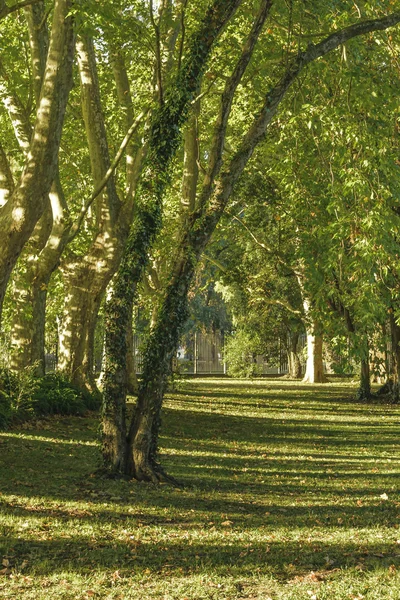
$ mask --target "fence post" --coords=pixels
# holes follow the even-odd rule
[[[194,335],[194,363],[193,367],[194,369],[194,374],[197,374],[197,366],[198,356],[197,337],[197,332],[195,332]]]
[[[223,374],[226,375],[227,373],[227,365],[225,355],[225,332],[222,332],[221,338],[222,344],[221,343],[222,348],[223,360]]]

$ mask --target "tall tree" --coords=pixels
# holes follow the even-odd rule
[[[187,317],[187,295],[200,257],[211,237],[227,205],[233,189],[258,144],[263,140],[270,124],[288,90],[306,66],[356,36],[395,25],[400,21],[400,13],[395,13],[387,17],[355,24],[333,33],[315,45],[310,45],[291,60],[279,82],[268,92],[255,120],[246,133],[233,156],[223,164],[222,149],[226,133],[226,125],[230,112],[231,98],[237,86],[236,76],[247,63],[246,51],[251,55],[253,46],[259,35],[255,22],[247,43],[222,96],[220,117],[216,126],[213,146],[210,153],[209,166],[199,197],[197,208],[191,216],[178,248],[177,257],[160,308],[157,321],[153,329],[145,352],[142,378],[139,389],[137,407],[128,433],[129,449],[127,472],[138,479],[157,481],[164,477],[163,471],[156,461],[157,443],[163,397],[172,357],[178,345],[179,333]]]
[[[143,169],[138,191],[139,202],[134,222],[115,281],[111,299],[107,308],[106,337],[106,364],[104,376],[103,421],[103,456],[107,467],[115,472],[128,470],[128,449],[125,418],[126,386],[127,325],[131,314],[138,285],[148,261],[148,253],[161,225],[162,201],[168,181],[171,162],[179,145],[181,128],[186,119],[192,102],[198,92],[202,76],[213,45],[226,24],[232,18],[241,0],[215,0],[208,9],[196,32],[192,36],[187,52],[175,77],[170,83],[153,118],[149,135],[148,152]]]

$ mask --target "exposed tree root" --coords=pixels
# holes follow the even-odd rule
[[[157,484],[163,483],[171,485],[178,488],[184,488],[183,484],[170,475],[166,473],[162,466],[155,463],[153,464],[149,462],[144,465],[141,465],[140,469],[138,469],[133,477],[138,480],[152,483]]]

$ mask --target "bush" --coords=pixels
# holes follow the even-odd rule
[[[67,415],[82,415],[89,410],[97,410],[100,406],[100,396],[81,390],[70,384],[66,378],[59,374],[49,374],[40,379],[33,376],[34,368],[25,369],[21,374],[14,374],[8,369],[2,368],[0,372],[0,428],[3,429],[12,423],[25,421],[34,417],[54,414]]]
[[[254,357],[258,352],[257,342],[247,333],[239,330],[238,332],[227,339],[225,345],[225,357],[228,367],[228,374],[233,377],[241,378],[244,377],[248,378],[260,375],[262,367],[254,361]]]

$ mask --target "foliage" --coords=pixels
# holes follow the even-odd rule
[[[79,390],[67,381],[62,375],[55,373],[46,375],[42,378],[34,377],[35,365],[31,368],[25,369],[17,374],[6,368],[0,369],[0,428],[4,429],[11,424],[28,420],[37,417],[54,414],[67,415],[83,415],[89,410],[95,410],[99,408],[100,402],[97,396],[86,391]]]
[[[226,362],[229,375],[235,378],[251,377],[255,377],[260,374],[260,367],[257,363],[255,358],[257,354],[260,354],[260,343],[258,339],[247,331],[240,330],[227,337],[225,342],[224,357]]]

